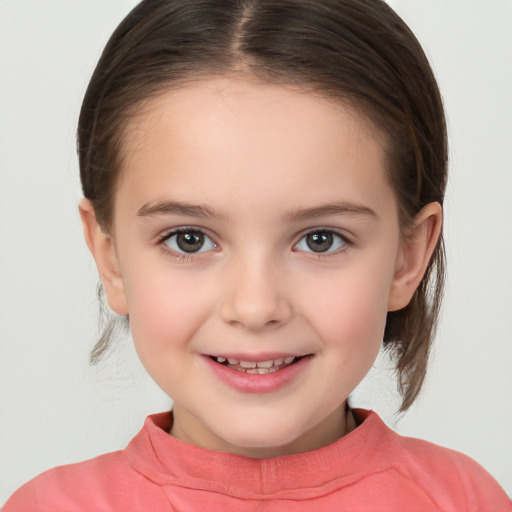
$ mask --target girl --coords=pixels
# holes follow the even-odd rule
[[[84,100],[78,128],[78,148],[84,196],[79,206],[86,240],[97,263],[109,307],[128,322],[139,357],[153,379],[174,400],[173,412],[151,416],[126,450],[47,472],[20,489],[7,504],[4,511],[35,510],[511,510],[511,503],[493,479],[473,461],[457,453],[390,432],[373,412],[350,409],[347,398],[371,367],[383,341],[396,362],[403,412],[410,407],[422,387],[429,348],[435,329],[443,286],[442,206],[446,180],[447,147],[443,109],[435,80],[417,40],[392,10],[379,0],[267,1],[211,1],[145,0],[126,17],[110,40],[92,78]],[[107,349],[115,324],[110,324],[92,354],[95,360]]]

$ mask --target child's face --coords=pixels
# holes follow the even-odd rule
[[[175,400],[173,434],[199,446],[259,457],[306,451],[329,443],[344,433],[344,407],[347,397],[372,366],[381,344],[387,311],[395,307],[394,282],[402,252],[396,202],[385,172],[385,154],[377,134],[362,117],[336,103],[287,88],[240,80],[214,79],[168,92],[150,104],[143,115],[129,125],[124,148],[124,163],[115,202],[113,232],[119,276],[107,290],[111,306],[119,313],[129,315],[135,345],[144,366],[159,385]],[[213,360],[217,357],[260,364],[262,374],[245,373],[236,361],[232,368]],[[283,358],[300,358],[295,364],[285,365]]]

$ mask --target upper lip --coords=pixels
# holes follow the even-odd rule
[[[223,357],[227,359],[235,359],[239,361],[258,362],[263,362],[271,360],[284,359],[288,357],[301,357],[308,354],[299,354],[288,352],[274,352],[256,353],[250,354],[246,353],[226,352],[219,352],[217,353],[205,354],[212,358]]]

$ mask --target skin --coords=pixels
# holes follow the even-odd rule
[[[168,91],[151,101],[140,115],[129,124],[125,135],[122,172],[115,199],[113,224],[109,236],[98,227],[91,204],[86,199],[79,204],[87,242],[97,262],[110,307],[119,314],[128,315],[137,353],[150,375],[174,401],[172,436],[198,446],[255,457],[269,457],[314,450],[338,439],[354,428],[345,412],[346,399],[368,372],[380,348],[387,312],[405,307],[419,283],[436,243],[441,225],[441,207],[435,202],[423,208],[406,240],[401,237],[395,197],[386,174],[385,138],[361,116],[346,106],[293,88],[263,84],[249,78],[213,78]],[[265,354],[311,355],[293,380],[271,392],[248,393],[232,388],[211,372],[206,355],[241,354],[249,360]],[[192,228],[208,236],[199,253],[183,254],[170,234],[178,227]],[[307,245],[305,235],[314,230],[335,232],[333,248],[317,254]],[[176,209],[175,202],[204,206],[208,211]],[[173,208],[156,211],[165,202],[173,202]]]

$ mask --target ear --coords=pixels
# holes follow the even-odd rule
[[[109,307],[116,313],[120,315],[127,315],[128,311],[124,283],[122,276],[119,270],[115,248],[112,238],[102,230],[97,221],[95,212],[91,202],[86,199],[82,199],[79,204],[79,212],[81,217],[86,243],[95,260],[105,292]]]
[[[424,275],[437,243],[441,232],[442,222],[442,207],[438,202],[427,204],[417,215],[412,228],[402,240],[397,260],[388,303],[388,311],[396,311],[407,306],[420,283]]]

